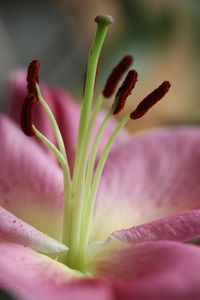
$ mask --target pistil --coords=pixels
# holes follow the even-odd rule
[[[127,55],[120,62],[113,70],[108,78],[102,94],[97,99],[92,110],[92,106],[94,95],[96,76],[100,52],[108,30],[109,26],[113,21],[112,17],[105,15],[96,17],[97,29],[94,41],[90,50],[88,60],[84,93],[79,125],[78,138],[74,168],[71,176],[65,147],[62,136],[54,116],[49,106],[43,98],[38,85],[39,80],[38,73],[40,62],[34,61],[30,64],[27,77],[28,85],[28,95],[25,100],[22,110],[22,128],[25,133],[30,136],[35,135],[52,151],[58,160],[63,170],[64,186],[64,207],[62,237],[62,242],[69,247],[69,253],[65,260],[65,264],[74,269],[83,270],[87,263],[87,251],[91,229],[92,219],[96,197],[103,169],[110,151],[121,129],[125,126],[129,119],[136,119],[142,116],[158,101],[163,97],[171,85],[166,81],[159,87],[146,97],[131,114],[126,114],[118,124],[108,140],[102,152],[95,168],[95,163],[100,143],[105,129],[113,114],[117,114],[123,109],[126,99],[131,93],[137,81],[137,72],[134,70],[130,70],[118,90],[115,97],[113,105],[106,115],[96,135],[93,145],[91,145],[91,139],[95,123],[102,105],[105,99],[113,95],[118,84],[123,75],[127,72],[133,60],[131,56]],[[55,134],[58,147],[56,146],[43,135],[34,124],[32,113],[34,106],[39,101],[48,116]]]

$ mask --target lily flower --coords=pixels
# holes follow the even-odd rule
[[[39,86],[39,61],[35,60],[29,66],[27,78],[28,95],[25,89],[25,82],[23,74],[12,81],[13,98],[10,109],[11,118],[1,115],[0,120],[0,167],[0,286],[22,300],[89,299],[101,300],[144,299],[199,299],[200,249],[197,245],[191,245],[200,235],[200,167],[200,144],[199,129],[194,127],[160,129],[130,137],[123,128],[129,119],[135,120],[141,117],[157,102],[163,98],[170,86],[169,82],[165,81],[142,101],[131,114],[125,115],[119,123],[112,120],[112,115],[120,112],[137,81],[137,71],[130,70],[116,93],[113,105],[107,114],[99,113],[103,101],[114,94],[121,78],[128,70],[132,62],[131,56],[125,56],[110,74],[102,94],[96,101],[92,111],[92,105],[99,55],[107,31],[113,20],[109,15],[96,17],[97,33],[89,54],[82,108],[61,90],[48,88],[43,85]],[[21,103],[25,96],[20,117]],[[21,122],[22,131],[16,123]]]

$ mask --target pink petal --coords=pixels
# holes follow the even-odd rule
[[[191,210],[193,211],[188,211],[181,214],[164,218],[137,226],[132,228],[114,232],[110,235],[109,239],[120,241],[124,243],[133,244],[147,241],[168,240],[180,241],[185,242],[200,237],[200,210]]]
[[[198,239],[200,236],[200,210],[191,210],[193,211],[188,211],[181,214],[164,218],[127,229],[116,231],[111,234],[108,238],[103,241],[97,241],[90,244],[88,250],[88,260],[90,261],[94,259],[94,257],[106,251],[124,246],[126,244],[134,244],[143,242],[148,241],[171,240],[183,242]]]
[[[44,290],[50,289],[54,287],[58,287],[63,284],[68,282],[72,279],[73,273],[70,274],[70,270],[63,265],[51,259],[44,255],[39,254],[32,250],[26,247],[21,246],[16,244],[6,243],[0,243],[0,270],[1,268],[0,277],[0,285],[5,288],[9,287],[8,288],[12,290],[12,284],[14,287],[14,292],[16,287],[20,291],[31,289],[29,290],[33,292],[33,289],[36,288],[39,290],[43,288]]]
[[[32,140],[31,138],[27,137],[8,118],[0,116],[0,146],[1,150],[0,163],[0,205],[12,213],[17,217],[30,224],[50,236],[59,240],[61,232],[63,201],[63,181],[62,174],[59,167],[52,161],[48,157]]]
[[[47,253],[67,251],[67,247],[59,242],[53,239],[41,232],[36,229],[30,225],[22,221],[6,210],[0,206],[0,242],[11,242],[20,244],[24,246],[27,246],[35,250],[43,253]]]
[[[192,127],[190,128],[179,128],[163,129],[136,136],[130,141],[113,150],[110,154],[105,167],[99,192],[96,207],[94,220],[92,228],[94,228],[91,240],[103,240],[113,231],[127,228],[164,217],[180,213],[200,207],[200,134],[199,128]],[[105,217],[109,222],[104,222]]]
[[[181,244],[174,242],[146,242],[135,246],[131,245],[108,253],[108,252],[98,258],[91,266],[91,270],[97,275],[109,277],[114,279],[114,284],[116,288],[116,299],[120,300],[124,299],[129,300],[153,300],[168,299],[176,300],[199,299],[200,291],[199,279],[200,275],[200,248],[196,246]]]
[[[76,275],[66,267],[42,255],[38,254],[32,250],[18,245],[0,243],[0,253],[5,255],[0,255],[0,285],[23,300],[61,300],[68,299],[77,300],[81,299],[114,300],[129,300],[164,299],[181,300],[192,299],[197,300],[200,292],[199,282],[200,258],[200,252],[199,247],[188,245],[184,245],[173,242],[150,242],[140,244],[135,247],[129,246],[103,256],[96,261],[91,268],[97,275],[105,276],[107,278],[101,279],[80,279],[73,277]]]
[[[0,285],[23,300],[63,300],[67,299],[74,300],[84,299],[91,300],[112,300],[112,294],[109,286],[102,284],[99,280],[84,279],[74,272],[65,266],[43,255],[39,254],[28,248],[20,246],[21,245],[1,243],[0,246]]]

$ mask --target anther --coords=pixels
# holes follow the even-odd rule
[[[24,133],[28,136],[34,136],[35,134],[34,130],[32,128],[33,122],[33,118],[32,114],[34,105],[36,104],[38,100],[37,99],[35,95],[36,94],[30,93],[25,99],[22,107],[21,116],[21,127]]]
[[[133,63],[133,57],[129,55],[125,56],[122,59],[112,71],[108,78],[105,86],[103,92],[103,96],[107,98],[110,98],[113,94],[115,91],[118,84],[122,77]]]
[[[164,81],[160,86],[143,99],[141,102],[134,111],[130,114],[130,118],[132,119],[136,119],[140,118],[155,104],[164,97],[164,96],[168,91],[171,85],[169,81]]]
[[[127,98],[131,93],[131,92],[135,86],[135,83],[136,85],[138,75],[136,71],[134,70],[130,70],[127,75],[124,81],[118,91],[116,95],[115,100],[113,104],[113,114],[117,114],[118,113],[124,108],[125,102]]]
[[[31,62],[28,68],[27,77],[27,85],[28,93],[32,93],[37,96],[36,83],[36,82],[39,83],[39,76],[38,76],[40,65],[40,61],[36,60],[35,60]]]

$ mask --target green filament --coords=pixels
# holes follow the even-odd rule
[[[56,157],[57,158],[59,162],[62,167],[62,168],[66,168],[67,170],[67,165],[66,160],[59,150],[58,150],[54,144],[50,141],[37,129],[35,125],[32,125],[32,127],[35,133],[40,140],[49,148]]]
[[[54,116],[49,106],[45,100],[43,98],[41,94],[40,89],[37,83],[36,82],[37,94],[38,98],[41,104],[46,112],[48,116],[54,131],[55,135],[59,148],[59,149],[62,154],[66,159],[67,161],[67,157],[65,147],[62,136],[61,134],[58,126]]]
[[[112,115],[112,111],[109,111],[107,114],[100,127],[94,141],[88,164],[88,168],[87,172],[86,183],[87,187],[90,186],[92,178],[94,167],[96,157],[100,142],[105,129],[108,122],[111,119]]]
[[[54,153],[61,164],[63,170],[64,184],[64,206],[63,225],[62,242],[67,245],[69,242],[69,229],[67,230],[65,229],[70,227],[71,207],[71,179],[69,166],[67,158],[67,156],[63,139],[57,123],[53,114],[49,106],[42,96],[38,85],[36,82],[37,94],[38,98],[43,107],[47,114],[50,121],[55,134],[56,139],[60,152],[50,141],[48,145],[48,139],[43,136],[36,128],[34,128],[37,135],[51,150]],[[65,160],[64,165],[60,160],[60,155],[62,155],[62,156]]]
[[[69,228],[70,224],[70,213],[71,209],[70,204],[71,193],[70,195],[71,189],[71,182],[69,179],[69,167],[67,162],[62,153],[56,148],[54,144],[50,141],[33,125],[33,129],[38,138],[49,148],[56,157],[58,160],[63,170],[64,188],[64,211],[65,213],[63,217],[63,227],[62,238],[62,242],[67,245],[69,236],[66,232],[65,228]]]
[[[87,257],[87,248],[89,240],[89,236],[91,225],[92,216],[95,202],[96,196],[100,181],[103,169],[110,151],[116,139],[120,132],[120,131],[126,124],[130,118],[130,114],[127,114],[118,124],[109,139],[100,157],[96,170],[94,174],[92,185],[90,185],[90,187],[88,197],[87,207],[85,210],[86,214],[85,215],[85,221],[84,226],[82,232],[82,236],[85,236],[84,237],[81,241],[80,252],[79,257],[80,261],[83,265],[86,263]],[[94,144],[99,142],[99,139],[101,135],[101,131],[104,126],[102,126],[97,134]],[[95,146],[94,146],[93,150],[96,151]],[[105,117],[104,122],[106,119]]]

